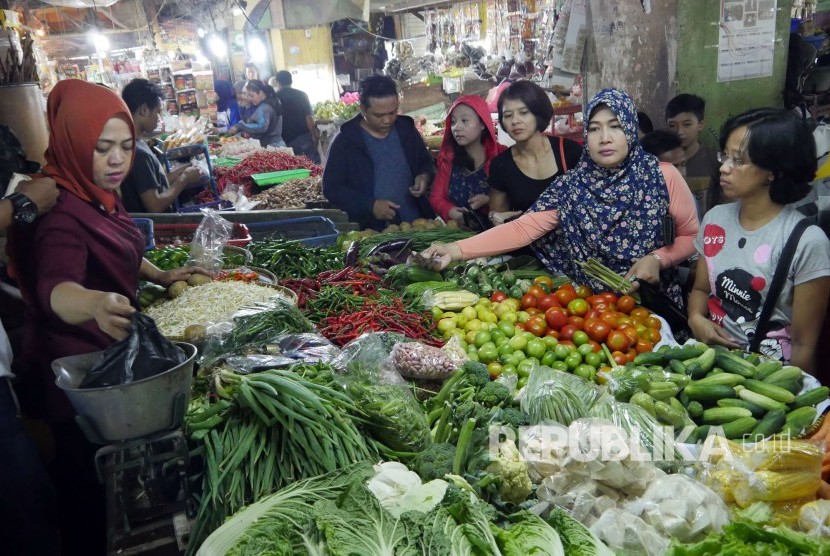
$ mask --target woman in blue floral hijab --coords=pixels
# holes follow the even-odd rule
[[[553,182],[526,214],[516,220],[461,242],[431,246],[423,255],[440,261],[434,267],[442,267],[452,261],[504,253],[529,244],[551,272],[566,275],[578,283],[588,284],[597,291],[607,289],[584,274],[578,264],[592,257],[630,279],[657,284],[680,307],[684,307],[683,296],[673,268],[694,253],[694,240],[699,226],[693,197],[681,175],[672,165],[658,162],[657,158],[643,150],[638,140],[636,108],[632,100],[624,91],[603,88],[587,105],[584,136],[586,148],[577,166]],[[664,235],[664,221],[667,214],[672,217],[676,232],[673,240]]]

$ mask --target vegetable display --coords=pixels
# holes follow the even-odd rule
[[[251,176],[255,174],[297,169],[309,169],[313,177],[322,176],[322,167],[313,163],[307,157],[291,155],[283,152],[267,151],[267,150],[254,153],[244,158],[241,162],[229,167],[216,167],[215,172],[217,187],[220,193],[230,184],[244,186],[245,194],[249,197],[259,192]]]
[[[327,201],[322,192],[322,178],[318,176],[299,179],[294,179],[251,196],[250,201],[259,203],[256,208],[260,210],[271,209],[305,208],[307,203]]]
[[[252,265],[270,270],[279,278],[292,279],[311,278],[323,272],[342,268],[341,256],[336,249],[329,247],[309,247],[295,241],[276,238],[253,243],[249,249],[252,256]]]

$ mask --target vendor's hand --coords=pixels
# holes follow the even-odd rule
[[[201,274],[212,278],[214,276],[209,272],[201,267],[193,266],[188,266],[160,272],[154,281],[160,285],[167,287],[177,281],[186,281],[196,274]]]
[[[417,176],[416,175],[413,186],[409,188],[410,193],[415,197],[420,197],[426,193],[429,183],[429,176],[426,174],[421,174]]]
[[[50,178],[39,178],[35,179],[19,182],[16,191],[26,196],[34,202],[37,206],[39,215],[46,214],[55,204],[58,197],[59,191],[54,180]]]
[[[492,224],[495,226],[505,223],[508,220],[522,214],[522,211],[510,211],[506,212],[489,212],[489,218]]]
[[[431,261],[424,266],[433,270],[438,271],[442,270],[448,266],[451,262],[462,260],[463,254],[457,242],[447,244],[443,243],[436,243],[419,253],[425,258]]]
[[[688,319],[688,323],[693,334],[696,339],[709,345],[720,345],[732,348],[737,348],[741,346],[731,337],[726,332],[723,328],[704,316],[697,314],[692,316]]]
[[[401,206],[389,200],[379,199],[373,203],[373,214],[376,219],[383,221],[390,221],[394,219],[397,213],[396,212]]]
[[[480,208],[489,204],[490,199],[489,195],[485,194],[476,194],[471,197],[468,201],[470,208],[474,210],[478,210]]]
[[[234,125],[229,128],[228,127],[227,134],[230,135],[235,135],[238,131],[238,127]]]
[[[122,295],[114,293],[100,292],[100,293],[93,305],[93,312],[94,318],[100,329],[115,340],[122,340],[128,336],[132,325],[132,316],[135,312],[135,308],[130,303],[128,298]]]
[[[649,254],[637,260],[625,275],[625,278],[632,281],[632,285],[628,293],[636,291],[639,287],[639,282],[645,281],[655,285],[659,284],[660,274],[660,264],[656,257]]]
[[[185,185],[190,185],[199,182],[202,178],[203,175],[201,170],[197,167],[193,166],[188,166],[183,172],[180,177],[180,178]]]
[[[463,223],[463,217],[465,210],[458,207],[454,207],[449,211],[448,215],[451,220],[454,220],[460,223]]]

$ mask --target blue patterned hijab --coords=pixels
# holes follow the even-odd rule
[[[589,103],[585,112],[589,119],[601,104],[614,112],[626,136],[629,154],[617,168],[604,168],[593,161],[586,149],[576,167],[554,181],[528,211],[559,210],[560,227],[531,245],[536,254],[551,271],[564,274],[579,283],[589,284],[596,292],[608,289],[583,274],[577,263],[593,257],[620,274],[625,274],[637,259],[664,245],[663,232],[663,217],[668,213],[669,197],[665,180],[656,157],[644,151],[639,142],[636,108],[631,98],[623,91],[609,88],[601,90]],[[661,288],[678,302],[683,298],[673,278]],[[586,119],[584,137],[587,146],[588,124]]]

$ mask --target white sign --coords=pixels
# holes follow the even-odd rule
[[[775,39],[777,0],[721,0],[721,9],[719,31],[718,70],[718,81],[722,82],[761,77],[772,76]]]

